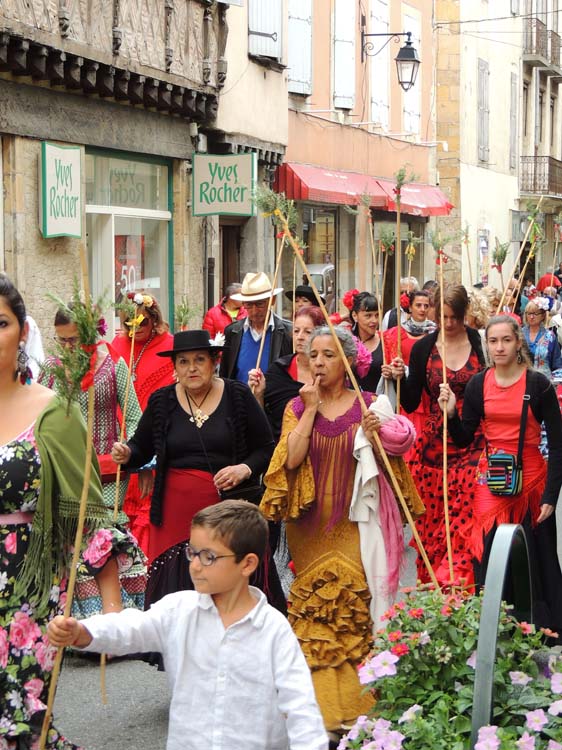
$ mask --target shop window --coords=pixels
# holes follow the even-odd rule
[[[94,297],[104,296],[110,304],[119,304],[129,291],[142,289],[156,296],[166,319],[173,305],[172,280],[168,278],[169,257],[171,250],[169,245],[171,214],[169,210],[169,186],[170,172],[168,164],[148,162],[95,154],[86,154],[87,235],[88,255]],[[112,317],[110,335],[120,326],[116,315]]]

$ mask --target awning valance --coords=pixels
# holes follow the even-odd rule
[[[278,167],[276,177],[274,189],[278,192],[283,192],[289,198],[296,200],[324,202],[351,205],[356,205],[361,195],[369,195],[371,199],[371,206],[385,209],[388,201],[386,193],[376,179],[368,175],[354,172],[339,171],[317,166],[293,163],[284,163]]]
[[[323,167],[289,162],[278,166],[274,188],[278,192],[283,192],[288,198],[301,201],[311,201],[353,205],[358,203],[362,195],[370,195],[370,207],[391,211],[396,211],[396,196],[394,192],[394,183],[387,179],[374,177],[362,173],[333,170]],[[425,184],[409,183],[402,188],[401,212],[423,217],[431,216],[448,215],[453,207],[438,187]]]

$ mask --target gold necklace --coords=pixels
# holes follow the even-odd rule
[[[213,387],[213,383],[212,383],[199,404],[188,394],[187,389],[184,388],[184,390],[190,411],[191,415],[189,421],[195,424],[197,428],[201,429],[204,423],[209,419],[209,415],[202,412],[201,407],[202,406]],[[191,404],[191,400],[195,404],[196,410],[194,414]]]

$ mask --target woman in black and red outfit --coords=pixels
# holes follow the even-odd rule
[[[151,395],[133,438],[126,443],[115,443],[112,452],[113,459],[132,468],[143,466],[156,455],[156,473],[150,511],[149,559],[150,565],[145,602],[146,608],[167,594],[192,587],[185,550],[192,518],[196,512],[229,496],[259,502],[261,495],[260,475],[266,470],[274,448],[273,438],[266,417],[247,386],[239,382],[215,377],[215,369],[221,346],[216,345],[205,330],[191,330],[174,334],[173,349],[159,352],[158,356],[172,358],[178,383],[158,389]],[[277,580],[278,593],[280,603],[284,600]]]
[[[401,389],[401,404],[408,414],[417,408],[425,391],[429,403],[423,430],[416,440],[413,457],[410,462],[410,470],[419,493],[426,506],[426,513],[415,523],[439,583],[450,583],[445,529],[443,491],[443,416],[438,402],[443,376],[442,358],[443,350],[443,333],[438,329],[414,344],[410,355],[408,375]],[[479,431],[470,447],[458,448],[450,438],[447,443],[448,465],[448,497],[452,543],[454,580],[458,583],[462,577],[469,585],[473,580],[472,560],[464,534],[470,522],[477,464],[484,445],[482,436]],[[464,321],[469,302],[467,291],[461,284],[445,287],[444,304],[446,379],[456,396],[458,408],[462,411],[462,402],[466,385],[474,375],[485,367],[481,338],[477,331],[465,326]],[[402,376],[405,371],[403,360],[396,357],[392,363],[393,376]],[[418,576],[425,581],[429,579],[422,561],[418,557]],[[436,320],[440,320],[440,290],[435,294]]]

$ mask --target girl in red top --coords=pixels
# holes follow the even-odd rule
[[[525,353],[521,328],[512,317],[505,315],[491,318],[486,329],[486,340],[493,366],[473,377],[466,387],[461,420],[457,414],[455,397],[448,385],[441,385],[440,405],[449,415],[450,433],[457,446],[469,445],[481,423],[487,444],[479,462],[469,542],[474,559],[476,584],[484,584],[489,554],[496,528],[502,523],[521,524],[525,531],[531,562],[535,616],[537,622],[558,629],[562,626],[562,577],[556,551],[556,530],[554,510],[562,483],[562,419],[553,386],[543,374],[531,368]],[[523,484],[520,492],[512,496],[492,494],[486,482],[488,455],[500,450],[517,456],[524,394],[529,394],[529,406],[524,434],[523,462]],[[545,425],[549,450],[548,465],[539,450],[541,422]]]

